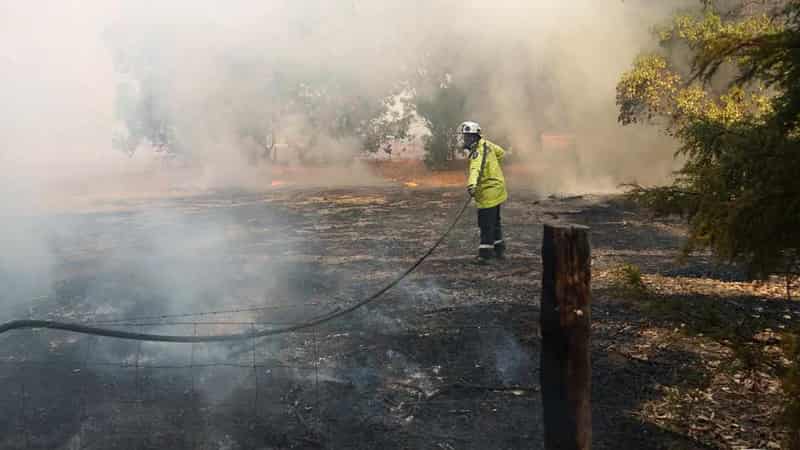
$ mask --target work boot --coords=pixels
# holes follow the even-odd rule
[[[480,265],[486,265],[490,264],[493,257],[493,248],[480,248],[478,256],[475,262]]]
[[[496,259],[501,260],[505,260],[505,254],[506,246],[504,242],[499,242],[501,243],[495,244],[494,251],[494,255]]]

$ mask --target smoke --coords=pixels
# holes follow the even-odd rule
[[[465,44],[453,66],[454,79],[483,78],[467,100],[469,116],[481,121],[485,134],[498,137],[528,163],[533,171],[530,181],[539,190],[579,192],[615,190],[619,183],[635,180],[646,183],[665,182],[676,167],[673,158],[676,143],[653,128],[622,127],[616,122],[615,86],[622,72],[629,68],[636,55],[654,47],[651,26],[663,22],[674,9],[698,4],[693,1],[656,2],[652,1],[605,1],[574,0],[566,2],[503,2],[504,7],[467,7],[466,14],[460,14],[459,31],[463,26],[468,32],[459,34]],[[567,137],[571,144],[565,148],[547,145],[541,135],[545,134]]]
[[[410,0],[402,2],[244,1],[224,5],[212,0],[157,2],[95,0],[75,4],[43,1],[3,4],[0,16],[0,177],[0,215],[4,223],[0,269],[16,297],[39,297],[61,260],[55,249],[58,238],[83,232],[64,217],[37,217],[39,209],[69,209],[73,202],[86,203],[97,197],[169,195],[189,189],[216,187],[260,188],[271,183],[272,171],[253,164],[275,142],[278,160],[302,157],[312,160],[347,161],[362,148],[359,133],[364,121],[382,114],[386,99],[410,97],[439,75],[460,84],[467,94],[466,119],[480,120],[489,139],[498,139],[531,164],[533,177],[515,182],[547,191],[611,190],[623,181],[659,182],[671,175],[674,143],[651,128],[621,128],[616,122],[615,83],[637,53],[653,45],[649,27],[678,7],[693,5],[695,1],[547,1],[507,0],[491,3]],[[216,280],[203,278],[203,262],[216,261],[226,252],[228,223],[199,226],[194,222],[153,242],[145,265],[161,291],[195,298]],[[578,163],[542,146],[541,133],[567,134],[574,140]],[[215,243],[208,259],[169,260],[176,254],[191,254],[197,242]],[[342,182],[372,181],[357,164]],[[132,158],[111,144],[136,143]],[[156,151],[161,144],[178,151],[174,160]],[[159,221],[155,216],[140,216],[142,230]],[[183,267],[184,272],[174,275],[160,267]]]
[[[466,119],[480,119],[489,138],[496,138],[530,163],[534,176],[516,182],[546,191],[612,190],[623,181],[659,182],[671,175],[674,143],[651,128],[622,128],[616,123],[615,82],[637,53],[653,45],[649,27],[677,8],[693,5],[695,1],[546,1],[508,0],[492,3],[410,0],[402,2],[242,1],[223,6],[212,0],[157,2],[95,0],[79,3],[38,1],[0,5],[0,143],[0,215],[4,223],[0,269],[15,298],[38,297],[54,279],[54,268],[64,262],[56,251],[58,240],[84,231],[64,217],[38,217],[40,209],[66,209],[97,197],[170,195],[190,189],[216,187],[260,188],[271,183],[271,170],[252,164],[274,143],[278,159],[346,161],[361,149],[360,132],[364,122],[383,114],[387,99],[410,98],[438,75],[460,84],[467,94]],[[200,273],[211,268],[197,265],[224,257],[227,223],[210,228],[192,222],[152,244],[151,266],[163,292],[183,292],[189,298],[212,288]],[[542,147],[541,133],[569,134],[575,143],[578,164]],[[170,254],[190,254],[197,242],[217,243],[208,259],[170,261]],[[354,164],[341,182],[373,182]],[[132,158],[111,144],[136,143]],[[154,150],[163,145],[178,152],[173,160]],[[144,230],[158,218],[138,217]],[[176,276],[160,266],[187,268]]]
[[[213,1],[137,2],[122,0],[114,2],[88,1],[79,6],[43,1],[4,6],[0,39],[0,95],[5,105],[0,115],[1,163],[5,194],[25,189],[38,201],[69,184],[72,193],[139,189],[148,182],[116,186],[120,174],[139,179],[167,169],[146,138],[131,159],[110,144],[152,127],[183,154],[195,171],[183,176],[187,184],[201,187],[232,186],[259,187],[258,179],[269,181],[269,171],[253,168],[252,161],[264,151],[248,130],[271,134],[268,138],[290,147],[277,157],[291,159],[301,151],[309,159],[345,160],[360,150],[358,124],[378,114],[382,100],[412,88],[419,73],[446,73],[455,80],[467,80],[467,118],[481,120],[489,137],[498,137],[539,169],[534,179],[536,188],[598,189],[633,179],[656,182],[670,176],[674,143],[653,129],[622,128],[615,122],[614,85],[637,53],[654,45],[649,28],[676,8],[694,5],[696,1],[538,1],[509,0],[487,4],[451,0],[390,2],[244,1],[223,6]],[[556,161],[542,171],[541,132],[573,135],[579,155],[579,174],[568,162]]]
[[[120,206],[126,213],[56,214],[101,199],[130,202],[138,197],[162,198],[209,188],[260,189],[270,185],[279,172],[261,162],[272,143],[279,163],[293,164],[298,158],[340,164],[361,150],[363,123],[383,114],[387,99],[412,98],[439,74],[460,84],[468,94],[465,118],[480,121],[488,137],[526,156],[534,176],[511,181],[544,191],[612,190],[621,181],[659,182],[670,176],[674,143],[651,128],[622,128],[616,123],[615,82],[637,53],[654,45],[648,29],[675,8],[695,4],[696,0],[500,0],[493,2],[442,0],[371,1],[363,0],[261,0],[226,2],[211,0],[86,0],[79,2],[34,0],[0,3],[0,220],[0,320],[55,313],[50,317],[76,319],[159,315],[263,304],[266,298],[294,301],[309,297],[309,279],[320,276],[277,261],[302,243],[291,240],[291,226],[262,213],[254,222],[232,204],[205,204],[215,213],[176,201],[165,208]],[[509,383],[529,364],[515,342],[502,340],[495,358],[500,377]],[[541,133],[573,135],[580,160],[578,165],[543,153]],[[376,182],[356,163],[334,178],[327,174],[297,181],[315,185]],[[95,348],[99,358],[117,361],[131,356],[134,344],[104,341]],[[187,347],[145,345],[156,362],[178,360],[176,353],[192,354]],[[403,374],[429,390],[431,380],[417,379],[405,356],[391,356],[410,372]],[[228,357],[229,348],[205,351],[208,359]],[[149,330],[190,334],[196,330],[187,327]],[[208,326],[198,331],[203,334],[238,330]],[[288,289],[279,282],[294,273],[297,278]],[[334,291],[337,283],[326,279],[322,291]],[[296,310],[292,320],[315,315]],[[256,317],[238,314],[233,320],[252,321]]]

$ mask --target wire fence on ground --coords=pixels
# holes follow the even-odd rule
[[[278,312],[298,305],[277,305],[191,314],[167,315],[77,323],[25,319],[0,325],[5,344],[0,351],[0,449],[130,449],[371,448],[531,448],[541,441],[541,412],[532,353],[522,348],[504,327],[432,322],[424,316],[381,324],[375,319],[358,326],[358,320],[338,321],[336,330],[329,327],[330,322],[361,310],[406,278],[445,240],[470,204],[467,198],[448,229],[414,264],[375,293],[345,308],[312,315],[312,319],[263,322],[248,320],[207,320],[211,317],[262,312],[266,307]]]
[[[57,330],[26,330],[5,336],[0,360],[0,448],[12,450],[57,449],[120,449],[353,448],[533,448],[541,441],[537,367],[530,350],[523,350],[505,327],[474,324],[440,324],[422,317],[404,321],[405,326],[366,326],[350,320],[337,329],[322,327],[233,343],[164,344],[75,335]],[[171,329],[193,335],[240,332],[284,324],[246,321],[151,317],[143,320],[108,325],[149,334]]]

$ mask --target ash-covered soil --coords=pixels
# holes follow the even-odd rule
[[[800,313],[797,302],[784,301],[776,285],[748,283],[737,268],[718,264],[703,254],[678,261],[684,231],[679,220],[655,220],[611,196],[541,198],[532,192],[516,191],[502,211],[510,258],[486,268],[473,265],[479,232],[471,209],[445,243],[417,272],[374,304],[314,330],[228,345],[143,344],[45,331],[18,332],[0,337],[0,449],[239,449],[334,448],[529,449],[543,446],[539,375],[538,307],[541,281],[540,250],[543,221],[590,225],[593,250],[593,403],[595,448],[768,448],[779,443],[786,431],[780,420],[781,332],[796,328]],[[93,213],[67,214],[37,221],[52,261],[41,278],[4,274],[4,303],[14,303],[14,318],[31,317],[97,323],[120,328],[172,334],[214,334],[287,324],[330,313],[368,295],[412,263],[444,230],[465,197],[461,189],[369,188],[329,190],[279,189],[264,193],[225,192],[155,201],[120,202]],[[621,262],[640,268],[643,282],[631,289],[618,274]],[[751,361],[743,348],[772,350],[764,360]]]

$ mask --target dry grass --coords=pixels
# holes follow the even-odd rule
[[[640,419],[688,436],[698,441],[723,448],[799,448],[797,432],[790,431],[800,429],[800,377],[797,338],[800,334],[800,309],[785,299],[785,287],[778,278],[765,283],[727,282],[706,278],[673,277],[645,274],[636,265],[624,264],[596,273],[594,281],[609,287],[612,297],[638,312],[643,320],[631,341],[614,349],[635,361],[664,361],[673,353],[692,355],[701,364],[684,373],[680,384],[659,386],[660,396],[643,404],[637,413]],[[682,365],[675,361],[665,362],[673,367]]]

